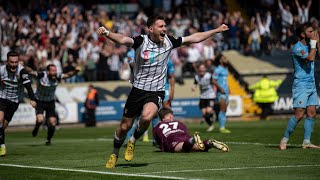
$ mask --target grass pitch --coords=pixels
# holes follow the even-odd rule
[[[227,124],[232,132],[231,134],[220,134],[217,129],[210,133],[205,131],[206,126],[198,123],[185,123],[189,128],[190,133],[199,131],[202,139],[214,138],[229,145],[231,152],[225,153],[212,148],[208,153],[161,153],[149,143],[137,142],[133,161],[127,162],[123,159],[124,149],[122,147],[116,169],[105,169],[105,162],[112,150],[112,139],[116,126],[93,128],[63,128],[56,132],[51,146],[45,146],[46,131],[41,130],[36,138],[32,138],[31,131],[7,131],[6,136],[7,156],[0,158],[0,179],[126,179],[149,179],[153,178],[162,179],[307,179],[320,179],[320,149],[302,149],[301,144],[303,140],[303,120],[298,126],[290,140],[288,149],[282,152],[277,148],[287,124],[287,120],[272,120],[270,121],[248,122],[231,122]],[[320,124],[317,119],[311,141],[315,144],[320,145]]]

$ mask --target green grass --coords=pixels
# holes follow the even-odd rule
[[[116,169],[105,169],[105,160],[112,150],[112,138],[116,126],[93,128],[63,128],[56,132],[52,146],[45,146],[46,131],[41,130],[36,138],[31,137],[31,131],[7,131],[6,136],[7,156],[0,158],[0,164],[24,165],[28,167],[19,167],[0,166],[0,179],[124,179],[150,179],[152,176],[162,178],[168,177],[194,179],[310,179],[320,179],[320,149],[303,149],[299,146],[303,139],[303,122],[299,124],[289,142],[291,146],[285,151],[280,151],[277,146],[281,138],[287,122],[282,120],[275,120],[271,121],[249,122],[229,122],[228,127],[232,130],[232,134],[221,134],[216,131],[209,133],[205,132],[205,126],[198,123],[186,123],[190,132],[200,131],[202,139],[213,138],[227,143],[231,150],[227,154],[212,148],[208,153],[161,153],[149,143],[137,142],[136,146],[135,157],[132,162],[126,162],[123,157],[124,148],[122,148]],[[316,144],[320,144],[319,124],[316,120],[312,141]],[[42,168],[36,169],[30,167],[62,168],[58,170],[50,170]],[[66,171],[62,169],[83,170],[87,172]],[[123,175],[102,174],[98,173],[117,173]],[[135,176],[143,172],[145,177]],[[311,165],[309,166],[298,166],[300,165]],[[134,176],[124,176],[125,174]]]

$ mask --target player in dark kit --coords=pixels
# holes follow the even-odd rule
[[[59,82],[63,79],[68,78],[76,74],[80,69],[76,69],[72,71],[58,75],[56,66],[52,64],[47,66],[47,71],[39,72],[33,71],[29,68],[27,68],[30,74],[31,74],[37,78],[37,87],[35,95],[37,100],[38,105],[36,109],[36,124],[32,132],[33,137],[37,136],[38,130],[44,119],[44,115],[43,114],[45,110],[46,114],[46,118],[50,121],[47,122],[48,128],[48,132],[47,136],[46,145],[51,145],[51,139],[53,136],[55,131],[55,127],[57,123],[55,108],[55,94],[56,88]]]
[[[13,51],[7,52],[7,64],[0,66],[0,156],[6,155],[5,136],[5,130],[12,118],[16,110],[17,110],[24,91],[24,87],[27,89],[30,100],[31,107],[36,107],[37,105],[34,93],[31,86],[31,82],[28,74],[23,66],[19,62],[19,54]]]
[[[159,112],[159,117],[161,121],[154,127],[153,132],[155,139],[159,145],[161,150],[165,152],[188,152],[207,151],[212,148],[216,148],[224,152],[229,152],[229,147],[225,144],[221,142],[214,140],[214,139],[202,141],[198,132],[194,132],[193,138],[189,135],[187,127],[181,122],[174,120],[173,111],[168,108],[162,108]]]

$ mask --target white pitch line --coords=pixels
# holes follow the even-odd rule
[[[56,143],[62,143],[79,142],[97,142],[95,141],[108,142],[113,141],[113,139],[109,138],[92,138],[88,139],[54,139],[53,142]],[[254,142],[224,142],[227,144],[244,145],[249,145],[266,146],[277,146],[280,144],[269,144]],[[7,144],[21,145],[25,145],[32,144],[36,143],[41,144],[43,143],[36,140],[29,142],[14,142],[10,143],[10,142]],[[301,146],[301,144],[286,144],[289,146]],[[152,142],[151,140],[148,142]]]
[[[40,169],[45,170],[62,171],[75,172],[88,173],[99,174],[116,175],[120,176],[139,177],[153,178],[168,179],[174,179],[178,180],[181,179],[185,179],[187,178],[168,176],[149,175],[145,174],[137,174],[119,173],[113,172],[95,171],[89,170],[73,169],[55,168],[50,167],[32,166],[21,165],[11,164],[0,164],[0,166],[13,167],[21,168]]]
[[[269,166],[251,167],[242,167],[224,168],[217,168],[209,169],[189,170],[185,170],[167,171],[162,171],[142,173],[137,173],[142,175],[145,174],[153,174],[170,173],[177,173],[190,172],[194,172],[211,171],[218,171],[235,170],[240,170],[257,169],[267,169],[284,168],[292,168],[309,167],[320,167],[320,165],[289,165],[285,166]]]
[[[225,142],[223,143],[229,144],[244,145],[251,145],[266,146],[279,146],[279,144],[270,144],[266,143],[250,142]],[[301,144],[287,144],[287,146],[301,146],[302,148]]]

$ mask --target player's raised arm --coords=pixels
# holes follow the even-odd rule
[[[314,31],[313,33],[312,31],[312,35],[310,41],[310,46],[311,48],[309,53],[307,57],[306,56],[306,60],[313,61],[315,60],[317,49],[316,51],[316,47],[319,41],[319,37],[318,32]],[[318,48],[319,50],[319,47]]]
[[[31,83],[28,72],[24,69],[23,68],[20,72],[20,78],[22,79],[22,83],[27,90],[29,98],[30,98],[30,102],[31,106],[35,108],[37,106],[36,99],[34,92],[31,86]]]
[[[31,68],[27,66],[24,66],[24,68],[26,71],[26,72],[35,77],[39,76],[38,75],[38,73]]]
[[[80,67],[76,67],[75,69],[68,72],[62,74],[61,78],[64,79],[69,78],[77,74],[81,69]]]
[[[97,31],[98,35],[107,37],[108,38],[114,42],[118,44],[128,46],[126,47],[131,47],[133,45],[134,41],[132,38],[128,37],[118,33],[114,33],[108,30],[104,27],[100,27]]]
[[[220,32],[227,31],[229,29],[227,25],[223,24],[219,27],[218,28],[203,32],[198,32],[193,34],[189,36],[184,37],[183,40],[182,44],[184,45],[188,45],[193,43],[197,43],[203,41],[208,38],[213,36],[215,34]]]

